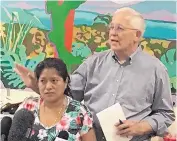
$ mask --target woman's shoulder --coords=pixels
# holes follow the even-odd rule
[[[69,106],[70,105],[77,107],[81,107],[85,105],[81,102],[73,99],[74,98],[68,97],[69,102]]]
[[[82,102],[75,100],[71,98],[69,98],[69,102],[68,109],[75,111],[78,111],[80,113],[87,113],[91,114],[91,113],[87,106]]]
[[[28,98],[24,99],[24,101],[29,102],[38,102],[40,99],[40,97],[26,97]]]
[[[28,97],[28,99],[27,97],[19,107],[21,110],[21,108],[25,108],[25,109],[33,111],[35,107],[37,107],[39,102],[42,100],[38,97]]]

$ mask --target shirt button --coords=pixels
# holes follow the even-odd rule
[[[111,94],[114,96],[115,96],[115,94]]]
[[[120,80],[115,80],[118,82]]]

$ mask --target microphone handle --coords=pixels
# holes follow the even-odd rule
[[[32,127],[30,128],[28,128],[26,134],[25,133],[25,138],[22,140],[27,141],[31,141],[31,139]]]
[[[30,128],[28,128],[25,136],[26,138],[30,138],[32,131],[32,127]]]
[[[3,133],[1,136],[1,141],[7,141],[7,139],[5,135]]]

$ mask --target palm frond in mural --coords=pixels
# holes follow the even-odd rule
[[[35,66],[41,61],[45,58],[45,54],[41,52],[37,57],[30,59],[27,58],[26,52],[26,48],[23,44],[23,41],[25,37],[28,33],[32,26],[33,22],[34,21],[31,21],[27,24],[15,24],[16,22],[19,23],[19,17],[17,12],[13,12],[10,18],[11,18],[10,22],[8,25],[7,34],[4,39],[2,36],[3,40],[3,41],[1,45],[0,58],[0,65],[1,71],[0,69],[1,76],[1,80],[6,88],[25,88],[25,86],[24,84],[18,75],[14,72],[13,67],[14,69],[14,64],[15,62],[23,65],[32,70],[34,70]],[[19,29],[17,32],[17,25]],[[7,9],[6,12],[8,12]],[[7,14],[10,15],[10,13]]]

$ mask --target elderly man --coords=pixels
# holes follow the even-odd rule
[[[133,136],[132,141],[141,141],[150,140],[151,136],[157,135],[158,136],[162,136],[167,133],[167,129],[175,118],[174,115],[171,97],[169,80],[167,71],[165,67],[158,59],[147,54],[142,51],[141,47],[139,47],[140,40],[144,32],[145,24],[143,17],[136,11],[130,8],[121,8],[115,12],[109,27],[109,41],[111,49],[91,56],[84,62],[80,66],[71,76],[71,87],[74,98],[80,101],[84,100],[85,103],[91,111],[94,117],[94,126],[97,138],[98,141],[104,141],[105,139],[98,121],[96,114],[97,113],[117,103],[120,103],[126,116],[127,120],[123,121],[123,125],[118,123],[116,125],[119,134],[123,136]],[[25,76],[29,71],[21,66],[16,65],[16,72],[20,74],[23,80],[27,86],[36,90],[33,76],[29,74],[29,78]]]

